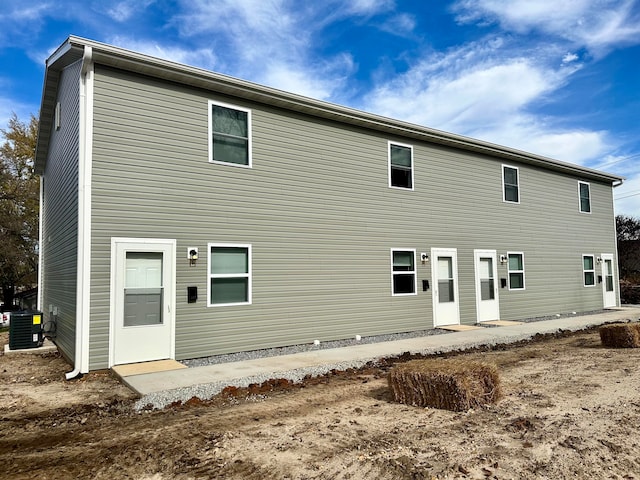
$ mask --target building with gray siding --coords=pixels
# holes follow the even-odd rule
[[[619,305],[613,189],[623,181],[621,177],[508,148],[312,99],[76,37],[69,37],[47,61],[35,168],[42,178],[42,215],[39,305],[47,318],[58,322],[58,346],[75,367],[69,376],[114,365],[168,358],[182,359],[311,342],[429,329],[440,326],[597,310]]]

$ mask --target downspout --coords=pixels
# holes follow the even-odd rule
[[[90,236],[91,228],[90,221],[92,141],[93,99],[93,72],[92,47],[85,45],[82,61],[79,83],[79,134],[78,183],[78,227],[77,250],[76,319],[74,370],[65,374],[67,380],[73,379],[84,373],[88,372],[89,333],[90,305],[89,301],[90,287]]]

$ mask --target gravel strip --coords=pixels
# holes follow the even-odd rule
[[[452,332],[439,329],[429,329],[420,331],[397,334],[382,335],[363,337],[358,341],[351,339],[336,341],[321,342],[319,345],[309,344],[236,353],[182,361],[183,364],[191,368],[196,367],[241,361],[333,348],[347,347],[360,344],[392,341],[431,335],[447,334]],[[240,378],[235,380],[203,384],[148,394],[144,396],[135,403],[136,410],[153,408],[159,409],[178,401],[185,402],[194,396],[203,399],[211,398],[230,385],[241,388],[254,384],[261,384],[273,378],[272,373]],[[296,383],[301,382],[306,376],[317,377],[334,370],[358,369],[370,362],[375,362],[379,358],[371,358],[352,361],[301,368],[277,373],[277,378],[283,378]],[[538,317],[522,320],[518,320],[526,323],[573,316],[576,314],[569,314]],[[420,352],[424,354],[443,353],[447,351],[472,348],[479,345],[459,345],[445,349]],[[503,343],[511,343],[531,337],[526,334],[522,336],[516,336]],[[581,316],[601,313],[605,310],[587,312],[580,312]]]
[[[179,362],[190,368],[224,363],[228,363],[297,353],[327,349],[347,347],[362,344],[369,344],[435,335],[453,333],[452,331],[437,329],[427,329],[418,331],[362,337],[359,341],[351,339],[321,342],[318,346],[312,343],[234,353],[184,360]],[[517,320],[526,323],[573,316],[576,314],[571,313]],[[581,316],[601,313],[605,310],[580,312]],[[479,324],[487,328],[497,328],[496,326]]]

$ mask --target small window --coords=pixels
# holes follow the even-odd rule
[[[389,142],[389,186],[397,188],[413,189],[413,146],[407,145],[397,144]]]
[[[251,245],[209,244],[209,306],[251,304]]]
[[[416,281],[415,256],[415,250],[391,250],[392,260],[392,295],[416,295]]]
[[[595,286],[595,272],[594,255],[582,255],[583,265],[583,283],[585,287],[591,286]]]
[[[503,165],[503,202],[519,203],[519,168]]]
[[[509,290],[524,290],[525,288],[524,253],[508,253],[508,268]]]
[[[590,183],[580,182],[578,183],[579,197],[579,205],[581,213],[591,213],[590,187]]]
[[[60,102],[57,102],[55,107],[54,116],[54,124],[55,130],[59,130],[61,125],[61,106]]]
[[[213,162],[246,167],[251,167],[251,111],[241,108],[209,101],[209,161]]]

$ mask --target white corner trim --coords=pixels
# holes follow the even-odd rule
[[[42,306],[43,286],[42,282],[43,276],[43,257],[44,259],[43,250],[43,216],[44,194],[44,176],[39,176],[39,215],[38,252],[37,290],[37,302],[36,307],[38,311],[42,311]]]

